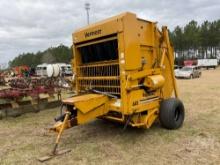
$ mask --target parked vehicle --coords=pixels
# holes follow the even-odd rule
[[[201,77],[201,71],[199,67],[197,66],[186,66],[176,72],[175,73],[175,77],[178,78],[188,78],[190,79],[197,78]]]
[[[57,64],[59,65],[61,72],[62,75],[68,76],[72,76],[73,75],[72,70],[72,68],[70,64],[61,63]]]
[[[53,64],[49,64],[43,63],[45,64],[37,65],[36,70],[36,75],[39,76],[54,77],[58,77],[56,76],[62,75],[67,76],[67,75],[71,76],[72,74],[72,68],[70,64],[60,63]]]
[[[174,65],[174,71],[175,75],[177,71],[178,72],[181,68],[182,67],[178,65]]]
[[[73,75],[72,68],[73,67],[69,64],[67,64],[67,66],[65,70],[65,74],[68,75]]]
[[[44,64],[46,63],[38,65],[37,64],[36,71],[36,75],[39,76],[47,76],[47,68],[48,64]]]
[[[36,75],[42,77],[58,77],[60,74],[60,68],[58,64],[49,64],[43,63],[45,64],[37,65],[36,70]]]
[[[216,59],[198,59],[197,62],[197,66],[207,68],[205,69],[214,68],[215,69],[216,68],[218,64],[218,60]]]

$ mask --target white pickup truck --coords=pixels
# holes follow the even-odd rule
[[[218,63],[217,59],[198,59],[197,62],[197,66],[202,67],[207,69],[212,68],[216,69],[215,68],[217,67]]]

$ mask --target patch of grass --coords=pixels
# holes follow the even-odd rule
[[[164,129],[157,123],[151,128],[147,130],[128,127],[126,131],[122,133],[123,125],[118,124],[101,120],[95,120],[87,124],[66,130],[61,138],[60,148],[70,148],[73,150],[69,153],[52,159],[46,164],[100,164],[104,165],[115,164],[207,164],[220,164],[220,115],[219,111],[220,93],[219,87],[220,77],[220,69],[204,71],[200,79],[186,80],[178,80],[178,84],[180,92],[180,96],[185,106],[186,112],[186,116],[184,124],[182,128],[174,131]],[[48,132],[44,129],[53,124],[53,118],[59,114],[59,108],[55,108],[46,111],[42,111],[38,113],[31,113],[15,118],[9,118],[0,120],[0,164],[6,165],[17,164],[41,164],[36,159],[50,152],[54,144],[56,134]]]

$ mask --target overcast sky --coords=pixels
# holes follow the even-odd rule
[[[177,25],[184,25],[188,22],[193,19],[200,23],[206,20],[212,21],[220,18],[220,0],[161,0],[101,0],[92,0],[88,1],[82,0],[0,0],[0,63],[6,63],[11,60],[20,53],[27,52],[33,52],[42,51],[52,46],[56,46],[62,43],[68,46],[71,46],[71,33],[78,28],[86,25],[86,13],[84,7],[85,2],[89,2],[91,4],[90,17],[90,22],[92,23],[123,12],[128,11],[136,13],[139,17],[150,20],[159,22],[159,25],[167,25],[172,30]]]

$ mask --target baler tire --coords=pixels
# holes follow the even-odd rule
[[[183,104],[179,99],[175,98],[168,98],[170,99],[163,100],[160,104],[159,119],[162,126],[167,129],[177,129],[181,127],[183,123],[185,115],[184,105]]]

